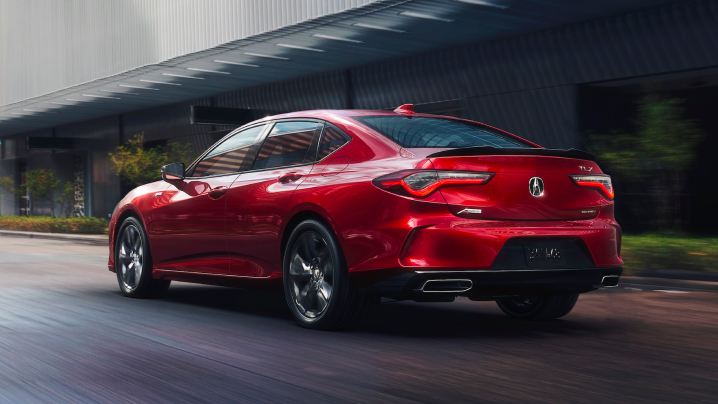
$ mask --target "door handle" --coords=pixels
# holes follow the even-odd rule
[[[226,194],[229,188],[225,186],[218,186],[209,191],[208,195],[210,199],[212,199],[216,200],[220,198],[225,194]]]
[[[278,182],[283,183],[285,184],[290,182],[294,182],[300,179],[303,175],[299,173],[293,172],[289,173],[283,174],[278,177]]]

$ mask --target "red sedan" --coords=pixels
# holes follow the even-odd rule
[[[614,219],[614,195],[610,177],[602,173],[591,154],[580,151],[547,149],[504,131],[473,121],[414,113],[410,104],[392,111],[307,111],[268,117],[239,128],[220,140],[187,168],[181,162],[164,166],[161,181],[135,188],[118,205],[111,219],[109,269],[116,273],[120,288],[127,297],[155,297],[166,291],[172,280],[252,288],[283,289],[292,314],[303,327],[325,329],[348,328],[364,315],[372,302],[393,300],[450,301],[461,295],[473,300],[494,300],[510,317],[535,320],[554,319],[570,313],[580,293],[617,285],[622,269],[620,228]]]

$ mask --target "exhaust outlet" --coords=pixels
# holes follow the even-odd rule
[[[618,286],[619,280],[619,275],[608,275],[603,277],[601,281],[601,285],[604,287],[614,287]]]
[[[468,279],[434,279],[432,280],[427,280],[419,289],[415,289],[414,292],[433,293],[461,293],[470,290],[473,286],[473,282]]]

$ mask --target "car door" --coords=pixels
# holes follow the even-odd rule
[[[281,267],[280,259],[277,255],[280,238],[279,232],[292,194],[299,184],[311,172],[316,154],[316,144],[324,123],[314,120],[287,120],[276,122],[263,142],[250,171],[242,173],[232,185],[227,195],[228,210],[227,221],[227,243],[230,259],[230,271],[231,275],[252,276],[268,276],[274,270]]]
[[[185,180],[181,183],[172,186],[161,194],[161,198],[164,203],[157,209],[157,222],[156,237],[159,243],[158,256],[154,257],[156,266],[166,269],[224,274],[229,274],[229,263],[226,239],[226,218],[227,192],[232,184],[256,153],[256,142],[262,137],[267,125],[262,124],[228,135],[187,170]]]

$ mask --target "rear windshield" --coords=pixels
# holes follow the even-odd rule
[[[353,118],[380,133],[405,148],[458,148],[484,146],[489,146],[499,148],[529,148],[533,146],[499,132],[493,131],[482,126],[466,122],[448,119],[428,117],[388,116],[362,116]]]

